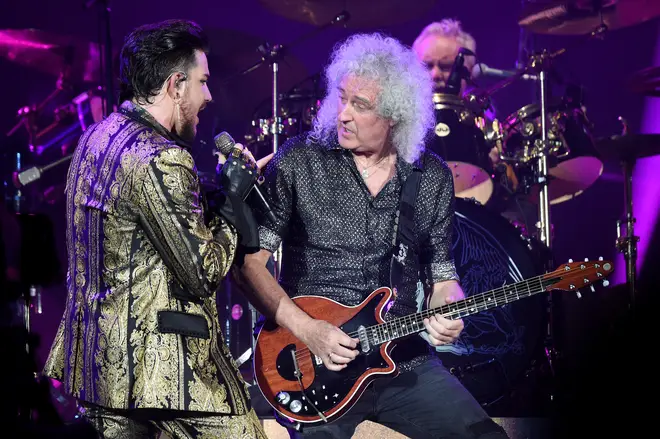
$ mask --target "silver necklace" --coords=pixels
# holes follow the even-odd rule
[[[373,167],[377,165],[383,161],[383,160],[389,156],[389,154],[382,157],[382,158],[375,163],[367,167],[363,168],[361,172],[360,172],[363,179],[367,179],[371,174],[369,174],[368,170]]]

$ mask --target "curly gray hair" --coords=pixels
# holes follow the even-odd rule
[[[326,140],[336,136],[338,113],[337,115],[338,87],[343,78],[350,75],[376,81],[381,88],[376,104],[376,110],[380,116],[394,122],[391,141],[400,157],[411,164],[418,158],[424,149],[424,142],[427,135],[434,126],[435,120],[432,96],[433,90],[432,83],[427,71],[411,49],[393,38],[379,33],[353,35],[336,47],[331,56],[331,61],[325,71],[327,93],[321,104],[313,124],[311,135],[315,140]]]

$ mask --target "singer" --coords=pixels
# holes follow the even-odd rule
[[[323,100],[311,132],[285,142],[266,169],[264,185],[276,222],[260,216],[260,252],[246,256],[242,272],[252,287],[251,300],[263,314],[289,330],[315,353],[329,370],[340,371],[357,356],[357,340],[325,321],[311,318],[289,298],[301,295],[321,295],[348,306],[360,304],[376,287],[397,285],[398,296],[385,319],[417,311],[416,288],[421,274],[430,307],[463,297],[450,249],[454,203],[452,174],[444,160],[423,148],[424,138],[434,126],[431,80],[413,52],[396,40],[379,34],[355,34],[336,49],[325,72],[328,93]],[[424,339],[416,335],[394,348],[393,359],[402,372],[398,377],[380,380],[369,386],[353,408],[335,422],[315,427],[302,426],[302,438],[351,438],[359,422],[368,418],[411,437],[506,438],[500,427],[492,421],[465,388],[443,367]],[[420,176],[416,197],[408,202],[414,206],[414,247],[400,259],[392,241],[397,231],[395,219],[404,185]],[[435,316],[425,322],[430,342],[436,345],[454,342],[463,328],[463,322]],[[265,263],[281,243],[284,263],[279,284],[269,273]],[[395,260],[404,265],[402,271],[390,271]]]
[[[207,210],[200,193],[200,185],[190,148],[199,121],[198,114],[212,99],[208,88],[207,39],[202,29],[194,22],[175,20],[137,27],[126,39],[120,57],[120,109],[87,130],[81,138],[69,168],[66,190],[67,198],[68,297],[65,311],[43,373],[64,383],[65,391],[77,398],[85,409],[84,416],[94,425],[101,438],[153,438],[164,432],[172,438],[220,437],[225,438],[266,438],[251,405],[246,386],[222,338],[216,307],[216,289],[233,262],[237,249],[258,249],[257,225],[242,200],[240,190],[253,184],[254,175],[222,167],[219,176],[221,198],[214,200],[214,211]],[[241,160],[254,167],[250,154],[244,153]]]

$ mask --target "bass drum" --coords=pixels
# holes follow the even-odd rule
[[[460,337],[454,344],[435,348],[443,363],[464,385],[484,407],[491,406],[500,401],[504,402],[518,380],[531,368],[533,360],[542,352],[547,320],[546,315],[547,295],[540,294],[464,318],[465,327]],[[478,294],[543,274],[543,245],[523,236],[521,232],[504,218],[471,200],[456,198],[456,208],[454,226],[453,251],[457,271],[466,296]]]

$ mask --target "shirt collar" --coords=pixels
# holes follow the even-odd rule
[[[146,110],[142,107],[128,100],[122,103],[119,109],[119,112],[135,121],[151,128],[162,136],[189,151],[191,151],[191,147],[190,143],[184,140],[179,136],[163,126]]]

